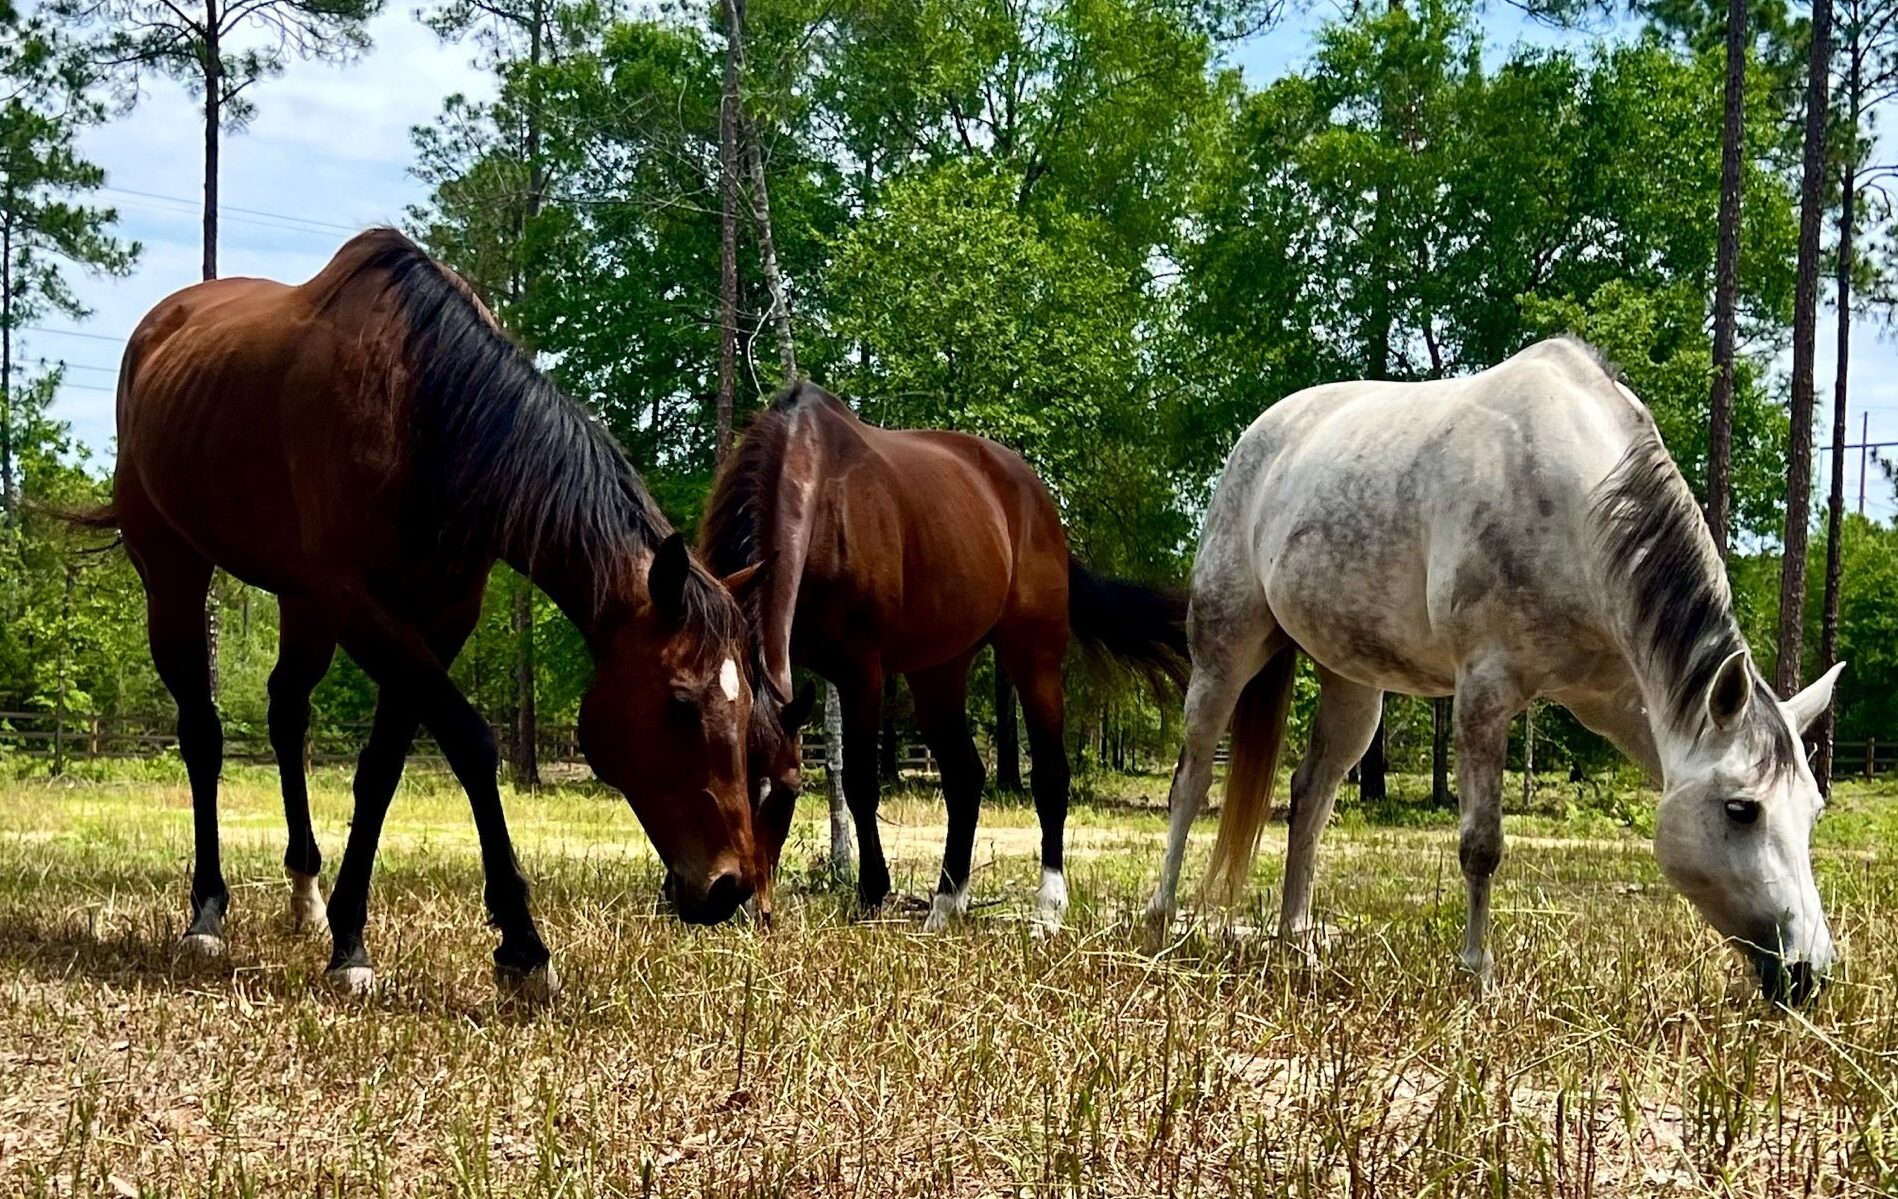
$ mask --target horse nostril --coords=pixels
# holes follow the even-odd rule
[[[1823,981],[1822,977],[1813,968],[1809,961],[1799,961],[1791,964],[1789,969],[1790,979],[1790,1001],[1793,1006],[1803,1005],[1816,994]]]
[[[708,916],[714,921],[726,919],[750,896],[751,891],[743,882],[741,875],[735,871],[728,871],[717,876],[708,887],[705,903]]]

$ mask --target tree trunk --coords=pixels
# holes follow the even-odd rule
[[[1445,697],[1432,699],[1432,802],[1436,807],[1451,808],[1457,805],[1450,783],[1450,753],[1453,723],[1453,699]]]
[[[879,774],[884,783],[894,784],[900,781],[899,747],[897,738],[896,717],[898,686],[896,677],[892,675],[885,679],[882,701],[881,735],[879,741]]]
[[[515,589],[512,599],[512,628],[516,639],[514,720],[512,732],[511,775],[515,786],[526,789],[538,788],[542,784],[538,768],[534,637],[535,619],[533,585],[525,577],[514,579]]]
[[[768,188],[756,126],[745,120],[740,127],[746,135],[745,148],[753,194],[753,218],[760,243],[763,276],[770,299],[772,318],[778,341],[784,383],[788,385],[796,380],[798,374],[793,332],[776,249],[769,202]],[[735,0],[742,14],[742,0]]]
[[[1848,413],[1848,373],[1853,312],[1852,273],[1855,264],[1856,158],[1862,96],[1860,48],[1855,30],[1847,79],[1850,120],[1843,171],[1836,274],[1836,354],[1820,665],[1825,670],[1838,661],[1842,588],[1842,550],[1845,461]],[[1818,751],[1814,764],[1814,775],[1823,794],[1828,794],[1834,758],[1835,708],[1828,707],[1817,730]]]
[[[204,83],[204,140],[202,238],[202,278],[207,281],[217,278],[218,196],[222,82],[221,48],[216,0],[207,0],[203,67]],[[211,695],[215,698],[219,690],[220,673],[219,666],[221,631],[217,598],[214,585],[207,596],[206,619],[207,659]]]
[[[1813,5],[1795,300],[1786,509],[1782,564],[1780,613],[1775,685],[1783,698],[1792,695],[1801,680],[1805,603],[1806,564],[1811,496],[1812,438],[1815,398],[1815,351],[1820,261],[1820,228],[1826,202],[1827,138],[1830,113],[1828,102],[1832,0],[1814,0]]]
[[[1387,752],[1387,731],[1385,718],[1381,715],[1371,741],[1358,767],[1360,800],[1380,802],[1388,798],[1387,776],[1388,769]]]
[[[1020,760],[1017,696],[1013,685],[998,661],[994,671],[994,702],[996,717],[994,736],[994,786],[997,791],[1021,791],[1023,787]]]
[[[721,258],[720,293],[721,330],[715,440],[716,461],[722,464],[732,447],[736,378],[738,278],[737,267],[737,227],[740,198],[738,132],[739,83],[742,48],[740,26],[741,0],[722,0],[727,42],[720,116]]]
[[[534,636],[535,620],[533,585],[525,576],[516,578],[512,602],[511,623],[514,636],[514,701],[510,741],[511,777],[517,787],[534,790],[542,784],[538,764],[538,725]],[[536,293],[537,271],[528,249],[531,226],[542,210],[545,175],[541,158],[540,70],[544,52],[545,4],[536,0],[530,13],[528,90],[524,134],[524,157],[528,175],[527,195],[517,228],[515,261],[518,265],[516,300],[524,303]]]
[[[217,278],[217,262],[219,159],[222,89],[222,71],[218,13],[215,0],[207,0],[203,68],[205,125],[204,130],[202,241],[202,279],[209,280]]]
[[[14,195],[9,185],[5,198],[5,212],[0,214],[0,528],[16,520],[19,495],[16,487],[13,436],[12,352],[13,348],[13,294],[14,288],[12,247]]]
[[[850,817],[844,797],[843,762],[843,720],[840,700],[835,686],[826,683],[824,700],[824,731],[826,788],[828,796],[830,841],[828,868],[833,879],[840,882],[850,876],[852,869],[852,834]]]
[[[1533,804],[1535,792],[1535,769],[1534,756],[1535,750],[1534,701],[1524,709],[1523,722],[1524,737],[1523,762],[1523,803],[1526,809]]]
[[[1731,436],[1736,344],[1736,316],[1741,215],[1745,60],[1750,40],[1750,8],[1746,0],[1728,0],[1721,189],[1718,217],[1718,236],[1714,308],[1713,383],[1710,401],[1706,517],[1716,548],[1724,562],[1727,555],[1731,519]]]

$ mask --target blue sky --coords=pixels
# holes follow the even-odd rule
[[[348,67],[294,62],[282,77],[259,84],[252,93],[259,112],[248,130],[225,136],[222,180],[221,273],[259,275],[295,281],[313,274],[348,234],[367,224],[398,222],[423,191],[410,174],[410,127],[431,121],[448,93],[486,94],[490,86],[466,45],[445,45],[416,22],[408,6],[393,6],[372,23],[373,51]],[[70,368],[53,410],[101,460],[109,460],[113,434],[113,386],[122,339],[158,299],[198,279],[201,130],[194,104],[180,86],[163,79],[153,81],[133,113],[85,134],[84,150],[108,172],[104,200],[119,207],[122,231],[146,247],[136,274],[121,280],[79,279],[77,290],[95,314],[81,326],[55,319],[45,325],[74,333],[27,330],[22,341],[27,358],[63,359]],[[1860,322],[1853,341],[1851,430],[1868,414],[1873,440],[1898,440],[1898,353],[1873,323]],[[1322,1],[1236,51],[1234,57],[1255,84],[1306,61],[1312,29],[1341,10]],[[1544,44],[1580,39],[1525,23],[1515,9],[1496,3],[1486,20],[1493,54],[1522,39]],[[1822,413],[1830,413],[1834,334],[1829,315],[1820,328],[1819,381]],[[1867,509],[1888,518],[1898,510],[1890,489],[1874,472]],[[1855,499],[1859,473],[1855,454],[1846,473],[1848,504]],[[1818,445],[1831,437],[1822,414]]]

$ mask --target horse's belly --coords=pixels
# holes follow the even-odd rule
[[[1268,601],[1277,624],[1309,657],[1330,671],[1357,682],[1383,690],[1412,695],[1442,695],[1453,691],[1457,657],[1453,647],[1440,641],[1409,605],[1398,603],[1385,607],[1346,595],[1301,589],[1268,591]]]

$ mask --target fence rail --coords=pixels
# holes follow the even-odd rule
[[[17,751],[47,758],[57,769],[69,762],[146,758],[174,750],[177,741],[172,717],[0,711],[0,752]],[[304,749],[309,764],[352,763],[369,733],[370,721],[330,723],[312,730]],[[224,753],[227,761],[274,763],[275,755],[266,729],[226,720]],[[584,765],[574,725],[540,723],[537,738],[538,761],[550,765]],[[936,762],[924,745],[904,743],[898,746],[897,766],[904,773],[936,774]],[[822,733],[806,730],[801,740],[804,767],[820,770],[825,759]],[[422,733],[411,753],[411,760],[442,761],[441,753],[431,738]],[[508,754],[509,730],[495,725],[494,732],[504,758]]]
[[[177,745],[171,716],[158,716],[0,711],[0,752],[15,751],[46,757],[56,769],[71,761],[143,758],[166,753]],[[368,721],[329,723],[313,730],[306,744],[306,761],[312,764],[352,763],[371,729]],[[1872,739],[1834,743],[1833,778],[1875,777],[1898,757],[1887,741]],[[225,758],[230,761],[270,763],[276,759],[265,729],[227,720],[225,727]],[[537,740],[539,762],[550,765],[584,765],[574,725],[541,723]],[[936,775],[938,764],[923,744],[903,741],[896,756],[899,772]],[[806,729],[801,738],[805,769],[821,769],[825,760],[822,732]],[[411,755],[412,760],[442,761],[440,751],[426,734],[421,734]],[[494,732],[505,759],[509,742],[508,730],[496,725]],[[1224,765],[1230,746],[1222,738],[1215,758]]]

